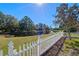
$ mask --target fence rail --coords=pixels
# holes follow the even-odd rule
[[[63,36],[63,32],[60,32],[56,33],[56,34],[51,36],[46,39],[39,38],[41,37],[39,35],[38,37],[38,41],[33,41],[29,43],[23,44],[23,46],[19,46],[19,51],[16,50],[18,49],[14,49],[14,45],[13,41],[10,40],[8,44],[8,52],[7,56],[39,56],[45,52],[47,50],[54,44]],[[0,56],[3,56],[3,50],[0,49]]]

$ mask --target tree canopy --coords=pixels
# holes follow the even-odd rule
[[[20,20],[19,20],[13,16],[11,15],[5,15],[4,13],[0,12],[0,33],[6,34],[19,35],[36,35],[37,33],[37,29],[38,27],[43,30],[44,35],[45,34],[51,32],[48,30],[50,30],[48,26],[45,24],[39,23],[37,28],[36,24],[34,24],[34,22],[29,18],[31,17],[25,16]],[[41,28],[41,26],[42,26],[42,27]]]
[[[55,9],[58,9],[56,11],[57,13],[55,17],[56,17],[56,19],[55,23],[60,25],[58,26],[64,29],[63,30],[69,33],[69,37],[70,35],[70,29],[73,28],[77,28],[76,25],[78,24],[79,16],[79,6],[76,4],[71,5],[73,6],[67,6],[69,5],[65,3],[61,3],[63,4],[59,4],[61,5]]]

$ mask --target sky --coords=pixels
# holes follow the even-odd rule
[[[32,21],[36,24],[41,23],[47,24],[48,26],[55,27],[54,22],[53,24],[53,20],[55,20],[54,16],[56,15],[56,7],[57,7],[61,4],[56,3],[58,4],[54,3],[45,4],[31,3],[8,3],[10,4],[6,3],[2,3],[1,5],[0,3],[0,11],[4,13],[5,14],[11,15],[14,16],[19,20],[20,20],[25,16],[26,16],[30,17]]]

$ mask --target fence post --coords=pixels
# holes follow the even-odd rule
[[[14,45],[11,39],[8,44],[8,54],[9,56],[13,56],[14,55],[13,48],[14,50]]]
[[[40,52],[39,48],[40,50],[40,41],[41,35],[38,35],[38,38],[37,45],[38,43],[37,48],[37,56],[39,56]]]

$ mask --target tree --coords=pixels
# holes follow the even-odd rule
[[[8,32],[16,31],[17,28],[19,23],[18,23],[17,19],[13,16],[9,15],[6,15],[1,12],[0,13],[0,29],[3,33]]]
[[[38,29],[41,33],[42,31],[42,34],[48,34],[50,31],[50,27],[49,29],[48,25],[40,23],[36,25],[37,31]]]
[[[60,27],[63,28],[64,31],[68,32],[69,36],[69,37],[71,40],[70,36],[71,38],[70,34],[70,30],[69,29],[73,27],[75,27],[76,23],[77,25],[78,15],[79,13],[78,12],[79,6],[78,8],[77,4],[73,4],[73,6],[69,7],[68,8],[68,4],[60,4],[59,8],[58,6],[57,9],[56,21],[57,25],[58,23]]]
[[[0,13],[0,30],[2,30],[4,26],[5,16],[1,11]]]
[[[35,29],[33,21],[27,16],[23,16],[25,17],[21,20],[20,19],[19,25],[20,23],[20,31],[25,32],[27,32],[28,35],[32,35],[33,33],[34,27]]]
[[[11,32],[11,33],[16,31],[19,26],[19,24],[17,20],[14,16],[8,15],[6,15],[5,18],[4,24],[5,28],[4,26],[5,32]]]

